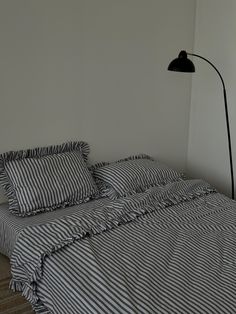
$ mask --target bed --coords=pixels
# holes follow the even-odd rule
[[[120,198],[116,195],[90,200],[84,204],[79,204],[22,218],[10,215],[5,205],[0,207],[1,251],[11,257],[12,280],[10,285],[13,290],[20,291],[32,305],[36,313],[50,314],[54,313],[63,314],[67,313],[96,314],[156,313],[165,314],[236,314],[236,203],[227,197],[219,193],[207,183],[201,180],[184,180],[171,177],[170,181],[158,185],[154,184],[135,193],[127,193]],[[114,168],[117,177],[117,163]],[[102,167],[109,167],[103,163]],[[103,185],[104,191],[108,188]],[[109,169],[109,181],[111,175]]]

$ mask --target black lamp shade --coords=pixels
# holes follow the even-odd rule
[[[179,54],[178,58],[175,59],[169,64],[168,69],[169,71],[184,72],[191,73],[195,72],[195,67],[193,63],[190,59],[187,58],[187,54],[186,51],[181,51]]]

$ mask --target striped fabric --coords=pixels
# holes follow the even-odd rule
[[[111,163],[106,163],[104,162],[96,164],[90,168],[98,186],[102,196],[107,196],[112,199],[129,195],[139,192],[142,192],[153,186],[163,185],[177,180],[181,180],[181,174],[170,168],[156,161],[149,156],[144,154],[133,156]]]
[[[48,223],[52,221],[78,212],[82,215],[87,212],[95,209],[98,207],[106,206],[111,201],[107,198],[99,198],[101,199],[92,200],[88,202],[73,206],[64,208],[60,208],[54,211],[50,211],[40,214],[36,215],[28,216],[24,218],[14,215],[12,215],[8,208],[8,204],[1,204],[0,207],[0,253],[9,257],[10,258],[14,249],[18,237],[22,230],[28,226],[31,226]]]
[[[31,150],[5,153],[0,156],[0,180],[5,190],[9,200],[9,208],[12,213],[19,216],[26,216],[38,213],[72,205],[87,201],[98,194],[96,185],[85,163],[89,150],[88,144],[81,142],[70,142],[60,145],[33,149]]]
[[[11,283],[12,288],[19,291],[32,303],[37,313],[72,314],[221,314],[236,314],[236,223],[236,203],[226,197],[214,192],[207,184],[199,180],[186,180],[151,188],[147,191],[109,202],[105,207],[98,207],[81,215],[80,211],[50,223],[26,228],[21,232],[11,259],[13,279]]]

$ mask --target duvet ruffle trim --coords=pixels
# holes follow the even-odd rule
[[[105,182],[98,179],[95,179],[96,185],[97,185],[100,192],[101,197],[108,197],[112,200],[116,200],[123,197],[127,197],[132,196],[139,193],[143,193],[150,189],[150,188],[159,187],[163,187],[168,184],[170,184],[174,182],[179,182],[184,180],[184,175],[181,174],[181,177],[170,180],[168,180],[161,182],[158,185],[157,183],[145,185],[137,187],[137,189],[123,193],[121,197],[118,192],[111,186]]]
[[[40,225],[24,229],[19,238],[11,259],[12,269],[12,279],[10,283],[10,288],[15,291],[21,291],[23,296],[33,305],[35,309],[40,308],[40,313],[46,314],[49,310],[42,311],[42,304],[37,294],[37,282],[43,277],[43,265],[46,258],[54,253],[71,244],[88,236],[94,236],[101,233],[132,221],[143,215],[178,204],[197,199],[217,191],[209,186],[209,185],[198,180],[191,180],[199,183],[193,183],[193,189],[185,187],[187,193],[181,194],[179,191],[174,193],[170,190],[166,190],[162,193],[152,193],[152,191],[147,195],[138,199],[133,198],[123,198],[104,207],[101,213],[89,213],[72,222],[71,217],[65,225],[65,231],[63,235],[63,239],[59,240],[55,231],[54,243],[50,243],[45,248],[45,243],[40,248],[36,246],[32,256],[26,256],[22,258],[21,246],[24,246],[24,242],[27,238],[34,242],[34,237],[37,238],[40,233],[42,237],[45,236],[45,224],[41,230]],[[60,233],[63,232],[60,225]],[[69,220],[71,224],[69,227]]]

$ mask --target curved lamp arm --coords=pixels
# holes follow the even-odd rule
[[[223,78],[221,74],[214,64],[207,59],[197,54],[195,54],[187,52],[187,55],[194,56],[199,58],[205,61],[211,65],[215,70],[219,76],[221,80],[223,87],[224,91],[225,89],[225,84]]]
[[[225,112],[227,129],[228,141],[229,153],[230,165],[231,179],[232,195],[232,199],[234,199],[234,173],[232,156],[231,137],[230,131],[229,118],[228,112],[227,95],[225,85],[225,83],[221,74],[214,64],[207,59],[199,55],[187,52],[187,55],[190,55],[202,59],[212,66],[215,70],[219,76],[223,86],[224,101],[225,107]]]
[[[232,156],[231,139],[229,120],[228,110],[227,99],[227,95],[225,85],[225,83],[221,74],[214,64],[207,59],[197,54],[191,53],[185,52],[187,51],[182,50],[179,54],[178,58],[174,59],[168,66],[168,70],[172,71],[185,72],[195,72],[195,67],[191,60],[187,58],[187,55],[197,57],[205,61],[212,66],[219,76],[223,87],[224,102],[225,108],[225,113],[227,130],[228,142],[229,153],[230,165],[231,180],[232,194],[232,199],[234,199],[234,173]]]

